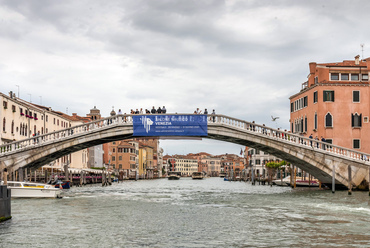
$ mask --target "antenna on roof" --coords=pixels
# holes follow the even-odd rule
[[[364,44],[360,44],[362,52],[362,59],[364,58],[363,55],[364,57],[363,53],[364,49]]]

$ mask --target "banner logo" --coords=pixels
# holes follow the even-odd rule
[[[151,125],[153,125],[154,122],[149,118],[145,116],[145,117],[142,118],[142,123],[147,134],[148,133],[149,133]]]

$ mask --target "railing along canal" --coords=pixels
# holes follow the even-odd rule
[[[253,122],[249,122],[222,115],[208,115],[208,125],[223,125],[239,129],[248,133],[252,133],[285,143],[289,143],[296,146],[309,148],[315,150],[320,150],[321,152],[330,153],[343,156],[352,159],[358,160],[363,163],[370,164],[370,155],[359,151],[338,146],[332,144],[309,138],[278,129],[271,128],[264,125],[260,125]],[[65,129],[45,134],[26,139],[4,144],[0,146],[0,157],[15,151],[20,151],[24,149],[48,144],[66,139],[72,138],[89,133],[111,127],[112,125],[133,126],[133,115],[117,115],[115,116],[109,117],[79,125]],[[167,115],[185,115],[183,114],[164,114]]]

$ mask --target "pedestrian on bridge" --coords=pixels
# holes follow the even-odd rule
[[[163,114],[166,114],[166,110],[165,106],[163,106],[162,111]]]
[[[208,110],[206,108],[204,111],[205,116],[206,115],[208,115]]]
[[[310,142],[310,146],[313,147],[313,142],[312,141],[313,137],[312,133],[309,137],[310,140],[311,138]]]
[[[153,114],[157,113],[156,112],[156,110],[154,106],[153,105],[151,112]]]
[[[322,136],[321,135],[321,140],[322,142],[326,142],[325,138]],[[325,150],[326,150],[325,144],[322,144],[322,149]]]
[[[212,115],[213,122],[215,122],[215,118],[216,112],[215,114],[215,109],[213,109],[212,113],[213,117]]]
[[[162,112],[162,111],[161,107],[158,107],[157,112],[159,114],[163,113]]]

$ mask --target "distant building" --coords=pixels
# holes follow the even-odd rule
[[[346,60],[342,62],[326,63],[317,63],[313,62],[309,64],[309,71],[308,80],[302,84],[302,89],[297,93],[290,97],[290,128],[291,132],[308,137],[312,135],[313,139],[317,139],[321,140],[321,136],[329,143],[370,153],[370,126],[369,122],[370,108],[370,93],[369,82],[370,58],[360,60],[360,56],[356,56],[354,60]]]

